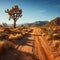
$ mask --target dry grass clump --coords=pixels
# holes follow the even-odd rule
[[[25,31],[22,30],[21,33],[23,35],[25,35]]]
[[[22,35],[21,34],[17,34],[13,35],[15,34],[10,34],[9,39],[10,40],[15,40],[22,37]]]
[[[40,32],[44,38],[45,36],[47,40],[54,40],[58,39],[59,41],[60,37],[60,27],[58,26],[49,26],[51,27],[46,28],[48,27],[42,28],[40,28]],[[48,35],[48,36],[47,37],[47,35]]]
[[[60,46],[60,40],[53,40],[51,46],[52,49],[55,50]]]
[[[46,41],[48,41],[52,40],[52,39],[48,34],[46,37]]]
[[[50,49],[51,47],[52,52],[57,52],[58,55],[60,51],[59,52],[60,48],[60,40],[51,40],[48,42]]]
[[[41,28],[39,29],[42,34],[44,31],[44,33],[48,30],[45,28]]]
[[[42,36],[47,36],[47,33],[42,33]]]
[[[10,29],[14,32],[20,32],[20,29],[18,28],[14,28],[16,29]]]
[[[11,33],[11,29],[9,28],[4,28],[4,32],[9,33]]]
[[[23,29],[21,32],[22,35],[24,35],[28,33],[28,29]]]
[[[6,41],[0,41],[0,54],[7,52],[9,49],[15,48],[15,46],[12,42],[8,41],[4,40]]]
[[[8,34],[6,33],[1,33],[0,36],[0,40],[7,39],[8,39]]]
[[[48,43],[51,50],[54,55],[54,57],[60,56],[60,40],[52,40],[54,41],[50,40],[49,43]]]
[[[58,33],[54,33],[53,36],[54,39],[60,39],[60,34]]]

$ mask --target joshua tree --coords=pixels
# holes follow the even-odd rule
[[[9,9],[5,10],[6,14],[7,12],[9,16],[9,20],[12,19],[14,20],[14,28],[16,28],[16,22],[18,19],[18,18],[22,16],[22,9],[19,9],[18,5],[16,5],[11,8],[13,9]]]

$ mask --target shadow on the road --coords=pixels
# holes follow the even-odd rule
[[[16,50],[18,49],[12,49],[14,50],[10,50],[5,54],[1,56],[0,55],[0,60],[40,60],[34,55],[26,52],[18,51]]]
[[[27,46],[34,47],[34,46],[30,44],[35,41],[28,38],[31,37],[31,34],[30,34],[32,31],[31,32],[27,34],[23,37],[19,39],[18,39],[12,43],[14,43],[14,44],[18,45],[16,49],[20,48],[18,47],[21,46]]]
[[[19,43],[18,47],[21,46],[29,46],[33,47],[34,46],[29,44],[34,41],[30,39],[28,39],[31,35],[32,34],[28,34],[26,35],[21,39],[16,42],[18,45]]]
[[[33,36],[43,36],[40,34],[30,34]]]

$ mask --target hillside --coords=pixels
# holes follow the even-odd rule
[[[48,23],[44,26],[50,27],[48,26],[60,26],[60,17],[58,17],[52,20]]]

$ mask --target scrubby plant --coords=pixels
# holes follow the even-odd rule
[[[9,39],[9,40],[13,40],[11,41],[18,39],[22,37],[22,35],[20,34],[14,34],[16,35],[10,34]]]
[[[10,28],[6,27],[8,28],[4,28],[4,32],[8,33],[12,33],[11,32]]]
[[[0,40],[7,39],[8,38],[8,34],[6,33],[1,33],[0,36]]]
[[[60,39],[60,35],[58,33],[54,33],[53,36],[54,39]]]
[[[48,41],[52,40],[51,36],[47,35],[46,38],[47,42]]]
[[[52,40],[51,48],[53,48],[55,50],[59,47],[60,43],[60,41],[56,40],[54,40],[53,42]]]

